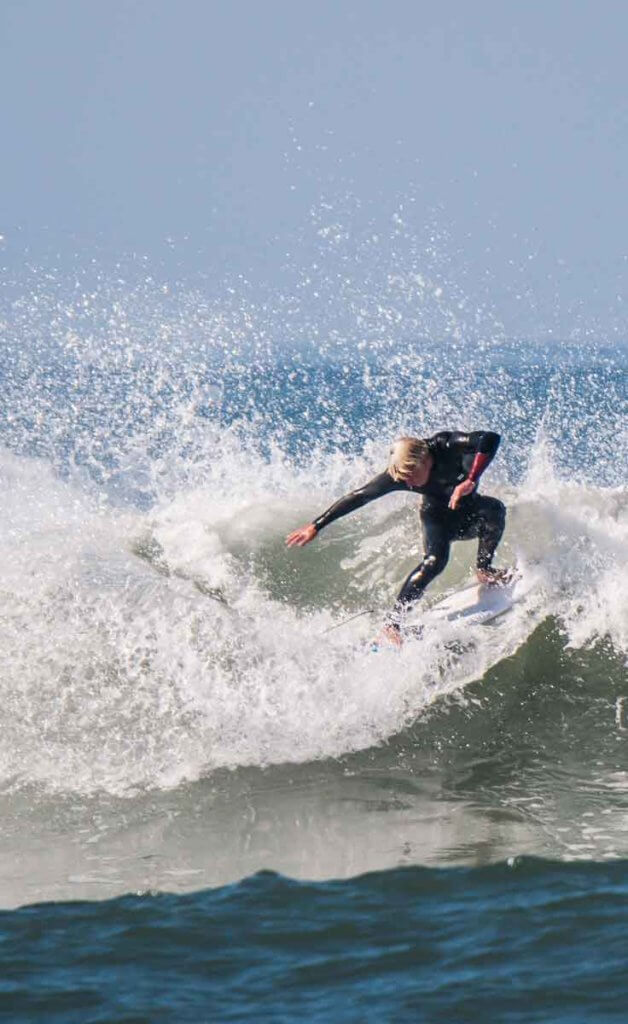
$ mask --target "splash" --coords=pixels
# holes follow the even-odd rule
[[[360,259],[338,289],[330,267],[315,278],[329,314],[313,325],[310,287],[258,304],[236,295],[222,305],[187,291],[173,299],[153,279],[130,291],[125,284],[40,284],[6,310],[9,341],[2,358],[2,586],[0,594],[0,638],[3,650],[1,779],[6,787],[35,783],[53,790],[128,794],[140,788],[169,787],[225,767],[336,757],[383,742],[413,723],[438,696],[458,691],[530,640],[539,621],[555,616],[572,646],[588,645],[605,636],[622,652],[627,648],[625,437],[621,428],[626,369],[622,357],[508,344],[483,310],[473,330],[460,319],[460,295],[405,254],[402,267],[372,260],[366,280],[359,286]],[[389,439],[402,432],[425,434],[447,426],[485,424],[504,433],[504,445],[485,485],[511,507],[502,558],[524,564],[536,580],[530,601],[489,631],[468,639],[443,630],[429,635],[420,649],[371,657],[363,646],[421,550],[414,502],[395,496],[336,524],[304,552],[285,552],[284,534],[381,469]],[[433,595],[466,581],[472,555],[468,545],[459,545]],[[341,299],[346,319],[342,333],[328,326]],[[327,632],[366,605],[376,613]],[[364,241],[363,261],[371,260],[375,243]]]

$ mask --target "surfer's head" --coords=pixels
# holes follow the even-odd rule
[[[394,442],[390,450],[388,465],[388,471],[393,480],[407,482],[413,477],[424,475],[420,472],[428,470],[431,462],[431,457],[428,445],[425,440],[413,437],[401,437]]]

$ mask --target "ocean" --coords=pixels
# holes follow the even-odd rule
[[[72,279],[32,269],[32,279],[3,289],[0,367],[1,584],[0,907],[0,1018],[13,1021],[624,1021],[628,996],[628,582],[627,398],[628,350],[621,340],[592,336],[554,341],[507,337],[486,313],[470,315],[432,289],[428,315],[409,316],[413,303],[425,311],[428,284],[418,277],[391,276],[383,295],[354,296],[342,315],[324,294],[320,316],[288,294],[258,304],[234,294],[229,304],[150,278],[137,282],[80,272]],[[484,427],[502,433],[502,445],[481,486],[506,502],[509,519],[496,564],[518,565],[530,587],[512,611],[486,626],[439,625],[399,651],[370,652],[368,643],[421,549],[416,502],[393,494],[328,527],[306,550],[285,550],[284,536],[384,468],[390,441],[398,435]],[[424,605],[470,581],[475,544],[461,541]]]

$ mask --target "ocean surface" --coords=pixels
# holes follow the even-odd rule
[[[33,269],[27,282],[11,282],[2,290],[0,372],[0,650],[0,814],[0,1018],[15,1021],[624,1021],[628,1002],[628,427],[628,348],[619,340],[589,337],[556,342],[507,338],[486,313],[472,315],[416,275],[393,275],[381,293],[341,295],[344,320],[324,293],[320,315],[284,294],[258,306],[235,297],[227,304],[148,279],[140,284],[79,274],[72,280]],[[421,548],[415,499],[394,494],[329,527],[305,550],[285,550],[283,537],[383,468],[394,436],[483,427],[502,432],[502,445],[481,486],[508,505],[508,523],[497,564],[517,564],[526,582],[525,597],[491,626],[431,625],[420,641],[373,656],[367,646]],[[455,544],[449,565],[430,590],[425,606],[470,580],[475,544]]]

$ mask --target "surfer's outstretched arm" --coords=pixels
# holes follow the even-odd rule
[[[374,478],[365,485],[349,493],[338,500],[311,523],[289,534],[286,540],[287,547],[303,546],[311,541],[321,529],[337,519],[394,490],[407,490],[406,483],[394,481],[386,470]]]

